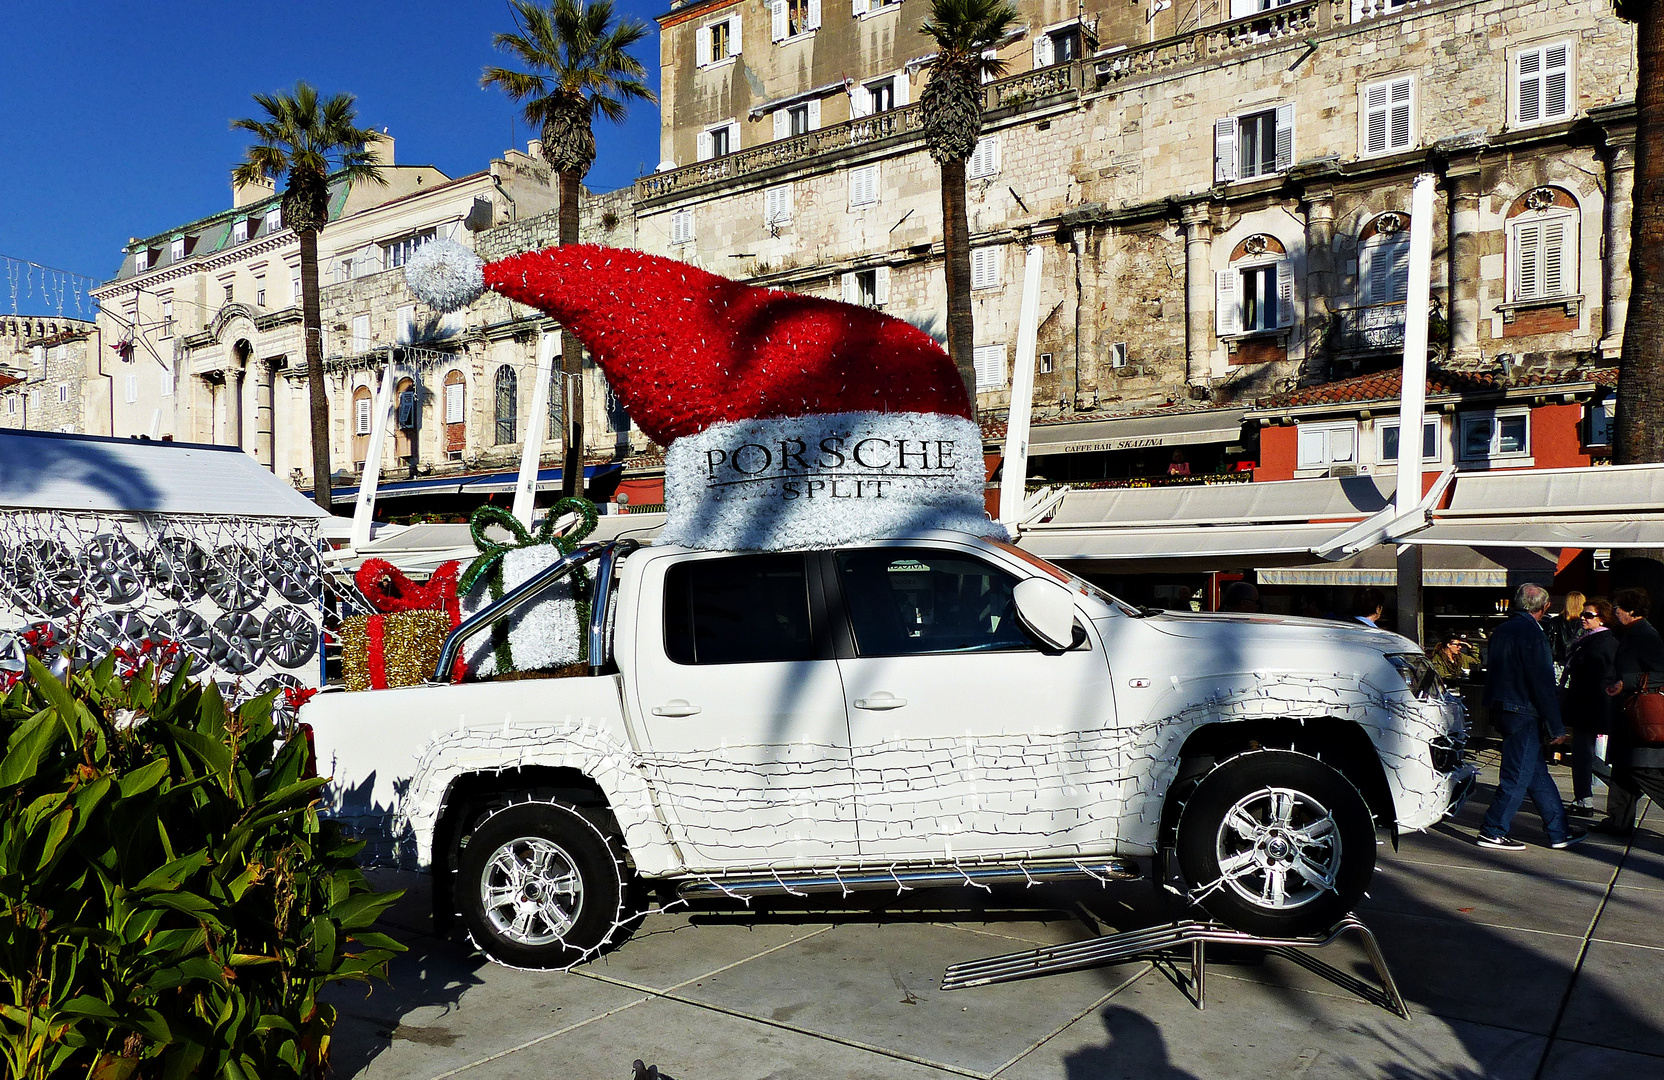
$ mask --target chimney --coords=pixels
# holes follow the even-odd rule
[[[536,160],[543,160],[543,143],[541,139],[533,139],[528,141],[527,148],[527,152],[528,156]]]
[[[275,194],[275,183],[268,178],[263,177],[244,185],[233,182],[233,207],[240,208],[270,198]]]
[[[384,127],[381,133],[375,135],[371,140],[366,143],[366,150],[372,158],[375,164],[385,166],[395,165],[394,140],[388,133],[388,129]]]

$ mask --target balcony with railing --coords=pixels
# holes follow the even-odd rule
[[[1406,304],[1400,302],[1360,307],[1335,309],[1331,310],[1333,351],[1337,354],[1359,353],[1402,349],[1404,344]]]

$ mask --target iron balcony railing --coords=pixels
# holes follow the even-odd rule
[[[1341,353],[1402,349],[1405,335],[1406,304],[1394,303],[1331,310],[1335,351]]]

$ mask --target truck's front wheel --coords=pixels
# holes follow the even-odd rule
[[[536,968],[566,967],[590,958],[623,933],[627,927],[625,869],[606,836],[574,808],[555,802],[527,802],[506,807],[485,820],[468,838],[459,858],[457,890],[461,913],[476,944],[496,960],[515,967]]]
[[[1177,832],[1178,859],[1194,898],[1212,914],[1237,929],[1262,936],[1295,937],[1327,930],[1361,899],[1373,873],[1375,858],[1373,818],[1361,794],[1345,776],[1312,756],[1289,751],[1260,751],[1237,756],[1205,775],[1186,802]]]

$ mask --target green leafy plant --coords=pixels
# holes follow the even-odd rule
[[[9,1078],[84,1077],[92,1080],[314,1077],[326,1068],[335,1010],[317,998],[326,981],[385,977],[386,961],[403,947],[370,927],[399,894],[375,892],[351,860],[359,847],[315,811],[322,780],[309,776],[307,741],[291,737],[273,717],[274,694],[229,709],[214,684],[199,685],[183,671],[168,680],[149,662],[137,671],[114,655],[59,682],[31,655],[27,675],[0,698],[0,1059]]]

